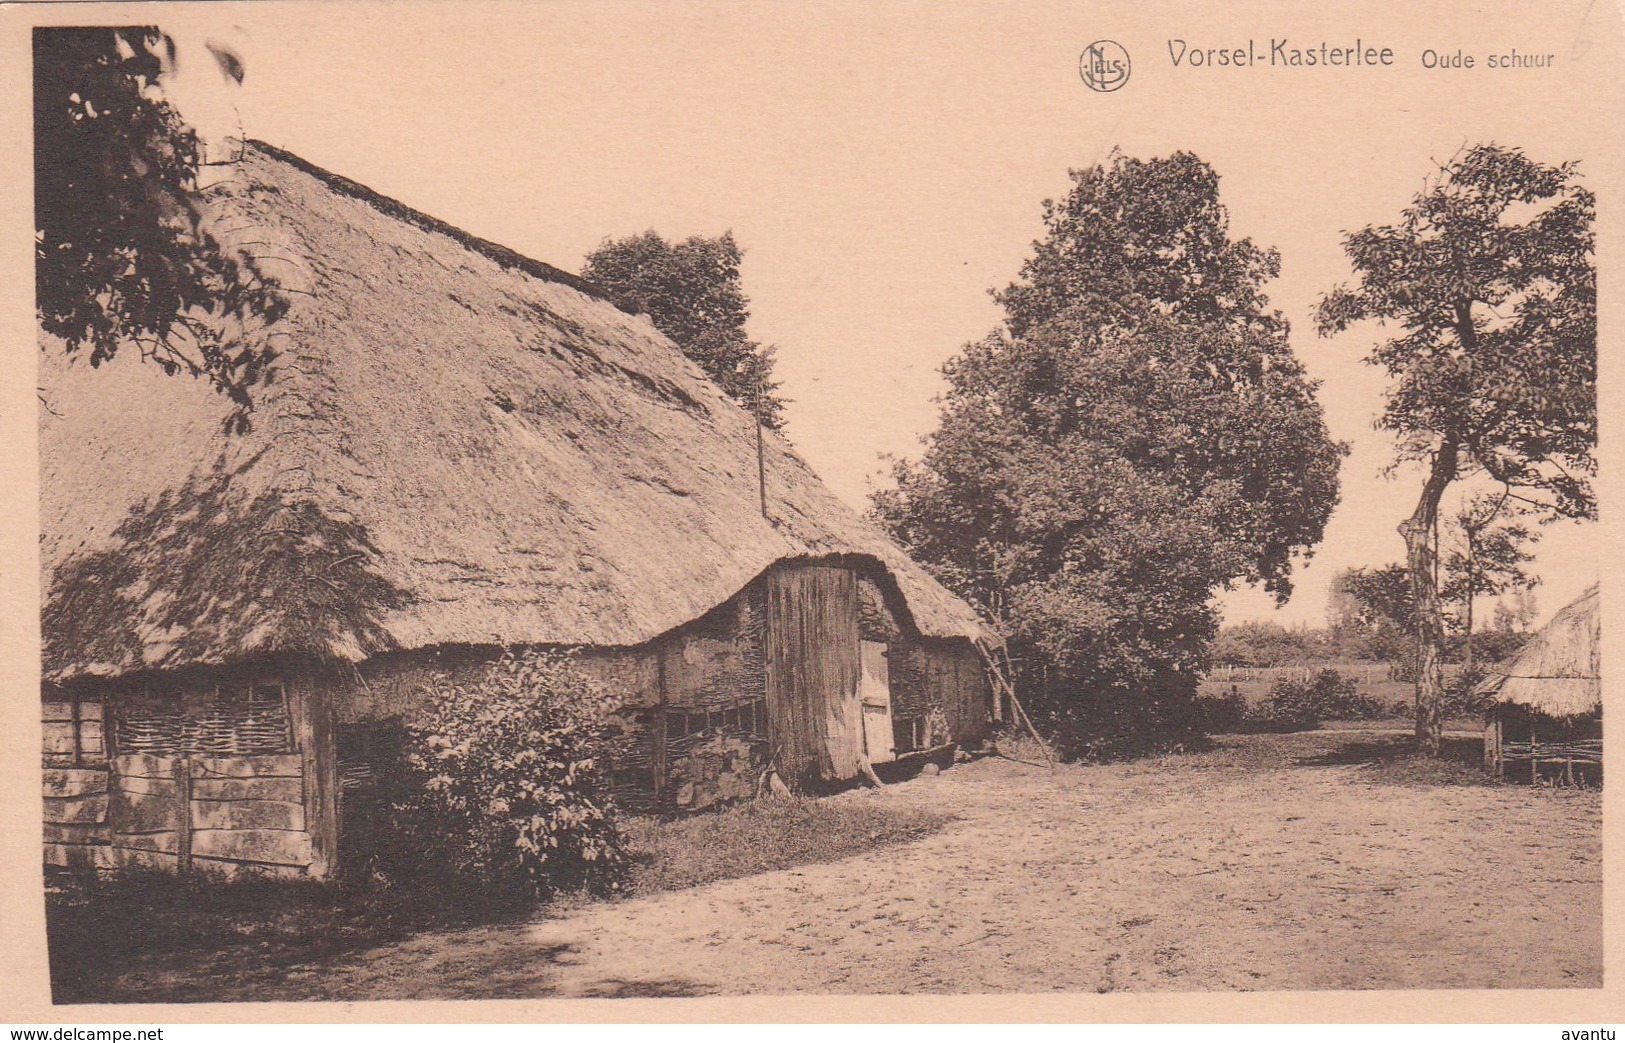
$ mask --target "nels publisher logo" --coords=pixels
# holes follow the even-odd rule
[[[1082,79],[1090,89],[1101,92],[1110,92],[1118,90],[1128,82],[1131,66],[1129,55],[1122,46],[1111,40],[1100,40],[1089,45],[1080,57],[1079,68]]]

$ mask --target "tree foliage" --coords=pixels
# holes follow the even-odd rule
[[[1530,511],[1511,502],[1504,494],[1480,493],[1465,500],[1451,517],[1442,548],[1440,598],[1456,606],[1455,620],[1464,637],[1467,664],[1474,664],[1474,611],[1477,598],[1533,589],[1541,580],[1525,568],[1534,560],[1529,548],[1539,534],[1521,521]]]
[[[1497,599],[1492,624],[1493,630],[1498,633],[1521,635],[1533,632],[1539,613],[1537,599],[1530,590],[1514,590],[1508,596]]]
[[[1336,658],[1337,651],[1328,632],[1304,627],[1288,628],[1270,621],[1246,621],[1221,628],[1209,651],[1212,664],[1248,668],[1296,665]]]
[[[750,339],[745,328],[750,313],[740,280],[741,252],[730,232],[714,239],[696,236],[672,244],[652,230],[639,235],[604,242],[587,257],[581,275],[604,289],[621,306],[649,316],[656,328],[670,338],[728,394],[758,414],[773,429],[782,426],[784,401],[774,393],[780,385],[772,380],[773,349]]]
[[[1074,172],[1070,196],[1044,204],[1047,231],[1015,283],[995,295],[1006,311],[1006,327],[966,346],[943,370],[948,383],[940,420],[920,459],[895,465],[895,487],[873,497],[876,516],[957,592],[983,607],[1011,637],[1032,700],[1083,753],[1107,753],[1138,744],[1184,720],[1217,623],[1212,594],[1238,581],[1258,582],[1285,599],[1294,559],[1316,545],[1335,501],[1342,448],[1329,439],[1311,381],[1288,346],[1286,321],[1268,307],[1261,284],[1279,268],[1276,254],[1230,236],[1215,172],[1191,154],[1144,162],[1116,155],[1108,164]]]
[[[204,227],[196,190],[199,140],[162,96],[160,80],[166,60],[173,61],[173,43],[154,27],[137,28],[36,28],[34,62],[36,312],[43,331],[65,343],[68,353],[88,350],[90,363],[97,366],[131,345],[170,374],[185,373],[208,380],[236,404],[230,424],[245,427],[253,386],[268,379],[275,354],[267,339],[239,335],[247,324],[273,322],[286,311],[286,301],[245,256],[227,249]]]
[[[1387,624],[1409,637],[1415,634],[1415,602],[1408,567],[1398,563],[1375,567],[1368,567],[1345,570],[1334,579],[1334,585],[1350,597],[1354,605],[1354,623],[1368,631]]]
[[[1383,566],[1346,569],[1334,576],[1332,583],[1332,597],[1342,608],[1342,614],[1332,625],[1346,644],[1355,646],[1361,658],[1398,663],[1406,677],[1414,671],[1415,645],[1415,601],[1408,568],[1400,563]]]
[[[1392,225],[1373,225],[1345,236],[1344,246],[1358,281],[1333,289],[1319,304],[1320,333],[1330,336],[1364,320],[1375,320],[1396,330],[1366,358],[1392,378],[1379,424],[1396,435],[1399,462],[1420,461],[1428,472],[1416,508],[1401,526],[1416,603],[1418,646],[1417,735],[1424,750],[1437,753],[1441,739],[1443,612],[1436,578],[1439,505],[1446,489],[1464,474],[1484,473],[1517,501],[1547,516],[1593,517],[1596,427],[1596,279],[1592,260],[1594,200],[1571,163],[1547,167],[1515,149],[1489,144],[1465,150],[1441,168]]]

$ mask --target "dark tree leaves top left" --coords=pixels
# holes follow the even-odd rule
[[[133,346],[168,373],[205,378],[235,403],[226,425],[235,431],[247,428],[252,388],[269,380],[275,353],[262,329],[286,313],[286,298],[249,257],[226,249],[207,229],[197,187],[200,142],[157,88],[166,58],[173,60],[173,42],[154,27],[131,28],[39,28],[34,34],[36,309],[43,333],[60,340],[70,354],[87,350],[94,366]]]

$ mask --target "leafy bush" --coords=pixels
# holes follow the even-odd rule
[[[1475,719],[1481,716],[1487,708],[1488,700],[1484,697],[1475,695],[1473,690],[1487,673],[1481,667],[1470,670],[1464,670],[1452,677],[1448,676],[1440,705],[1440,717],[1445,720]],[[1394,700],[1390,708],[1390,715],[1408,720],[1415,716],[1415,706],[1414,695]]]
[[[1252,621],[1223,627],[1211,647],[1211,659],[1216,664],[1244,667],[1264,667],[1288,665],[1326,658],[1332,653],[1328,634],[1324,630],[1294,629],[1290,630],[1276,623]]]
[[[1054,684],[1047,690],[1028,694],[1027,709],[1037,729],[1048,740],[1054,753],[1062,759],[1101,763],[1170,750],[1200,736],[1194,678],[1148,683],[1141,686]]]
[[[1241,730],[1249,709],[1246,698],[1233,684],[1228,691],[1218,695],[1200,694],[1195,703],[1198,726],[1204,733],[1233,733]]]
[[[1372,720],[1387,716],[1389,709],[1378,699],[1361,694],[1354,679],[1345,677],[1335,670],[1324,669],[1310,679],[1279,678],[1273,685],[1268,700],[1249,711],[1245,723],[1258,730],[1291,731],[1314,729],[1324,720]]]
[[[1447,683],[1440,706],[1441,718],[1473,718],[1482,715],[1486,709],[1488,700],[1484,697],[1475,695],[1473,690],[1486,676],[1486,670],[1476,666],[1472,669],[1464,669]]]
[[[1530,634],[1513,631],[1495,630],[1480,630],[1473,635],[1473,647],[1476,664],[1492,664],[1504,662],[1518,654],[1531,638]],[[1457,659],[1465,658],[1464,649],[1459,647],[1455,650]],[[1464,638],[1457,637],[1457,645],[1464,645]]]
[[[1297,714],[1316,720],[1371,721],[1389,714],[1381,701],[1362,694],[1353,677],[1345,677],[1331,669],[1323,669],[1309,681],[1291,681],[1282,677],[1269,692],[1269,701],[1281,716]]]
[[[614,740],[605,696],[562,655],[527,652],[505,655],[472,685],[439,678],[427,685],[427,703],[407,727],[409,738],[403,782],[391,807],[393,836],[382,861],[389,875],[438,894],[485,904],[514,903],[580,888],[603,892],[618,888],[628,862],[608,781]]]

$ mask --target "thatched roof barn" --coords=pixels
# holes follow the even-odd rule
[[[1601,708],[1600,644],[1601,636],[1600,587],[1594,583],[1578,598],[1563,608],[1509,661],[1493,669],[1476,690],[1498,704],[1522,706],[1553,718],[1571,718],[1598,712]]]
[[[224,695],[221,678],[243,676],[244,707],[281,685],[289,737],[274,755],[307,757],[301,771],[331,774],[344,725],[405,704],[358,710],[417,656],[518,645],[576,646],[602,653],[605,677],[630,677],[628,705],[669,706],[684,698],[654,678],[662,642],[699,628],[742,654],[741,676],[773,672],[770,599],[792,578],[841,600],[840,697],[864,675],[857,638],[893,641],[892,673],[941,674],[944,651],[961,686],[983,684],[973,644],[999,638],[870,522],[836,499],[777,433],[765,436],[765,512],[758,494],[755,422],[645,319],[625,313],[579,279],[469,235],[265,144],[249,144],[233,178],[209,190],[216,234],[255,256],[291,297],[290,313],[267,330],[281,354],[274,383],[258,389],[249,433],[223,434],[229,403],[199,381],[165,376],[130,349],[99,369],[66,360],[59,345],[43,344],[41,442],[42,629],[47,712],[67,721],[74,768],[97,756],[250,756],[227,742],[215,751],[179,737],[199,717],[154,679]],[[771,753],[781,771],[849,772],[830,737],[774,734]],[[154,714],[188,717],[163,741],[119,747],[120,713],[126,737],[157,733]],[[728,712],[715,677],[696,679],[694,713]],[[755,699],[809,698],[768,680],[746,684]],[[145,715],[113,705],[133,685],[150,704]],[[77,796],[99,784],[57,780],[58,797]],[[976,710],[957,706],[963,734]]]
[[[1532,779],[1539,776],[1541,762],[1562,763],[1571,778],[1574,763],[1601,765],[1600,719],[1602,710],[1600,653],[1601,631],[1600,588],[1594,584],[1552,618],[1511,660],[1492,670],[1474,691],[1487,700],[1485,764],[1504,775],[1508,760],[1529,760]]]

